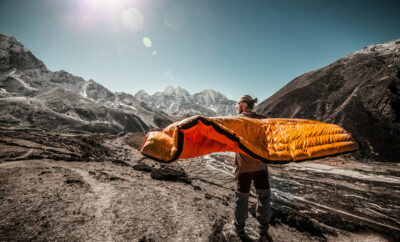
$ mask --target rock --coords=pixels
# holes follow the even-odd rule
[[[131,166],[124,161],[117,159],[115,160],[113,160],[112,163],[116,165],[123,166]]]
[[[145,164],[140,163],[142,164],[138,164],[131,167],[135,170],[147,172],[152,172],[153,169],[154,168],[149,166]]]
[[[179,167],[173,167],[175,168],[169,167],[164,167],[162,168],[153,168],[151,172],[151,176],[152,178],[157,180],[174,181],[182,182],[184,183],[191,184],[191,180],[188,177],[186,173],[183,169],[179,169]]]
[[[144,236],[137,241],[142,242],[154,242],[155,240],[149,237],[149,238],[145,236]]]

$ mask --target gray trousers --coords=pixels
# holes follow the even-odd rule
[[[268,174],[266,171],[257,171],[259,172],[244,173],[239,175],[237,182],[237,190],[235,193],[235,205],[234,209],[235,225],[238,229],[244,229],[245,223],[248,216],[248,203],[250,187],[252,181],[253,181],[256,189],[257,201],[256,218],[260,225],[261,229],[267,230],[269,226],[269,222],[272,214],[270,203],[271,199],[271,190],[270,190]]]

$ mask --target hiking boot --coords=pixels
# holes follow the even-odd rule
[[[236,224],[234,220],[232,221],[232,225],[234,232],[240,237],[238,238],[242,238],[246,237],[246,233],[245,232],[244,227],[240,227]]]
[[[265,241],[272,242],[273,240],[269,233],[268,234],[269,224],[263,224],[265,225],[258,227],[260,228],[259,235],[259,239],[260,237],[259,241]]]
[[[259,241],[262,242],[273,242],[273,240],[271,236],[268,232],[269,231],[262,231],[264,232],[260,232],[260,234]]]
[[[232,224],[233,230],[238,237],[239,237],[240,241],[245,242],[252,242],[252,240],[246,233],[244,229],[244,227],[240,227],[236,225],[234,221],[232,221]]]

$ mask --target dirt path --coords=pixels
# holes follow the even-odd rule
[[[114,215],[112,212],[112,200],[116,195],[116,191],[113,185],[108,184],[99,182],[96,179],[92,178],[86,170],[79,169],[75,168],[71,168],[64,166],[59,166],[73,171],[80,175],[85,182],[90,185],[91,190],[94,194],[94,197],[90,196],[86,202],[88,206],[93,206],[95,209],[95,226],[91,233],[95,240],[111,241],[113,240],[112,223],[114,219]],[[54,164],[48,163],[47,164],[54,166]]]
[[[5,169],[21,169],[35,167],[36,169],[55,168],[63,168],[64,172],[69,171],[76,174],[71,176],[76,177],[74,181],[78,181],[82,180],[82,183],[88,184],[90,188],[90,192],[85,194],[85,196],[79,201],[83,205],[78,209],[85,212],[86,216],[95,218],[90,223],[92,225],[87,233],[89,238],[96,241],[113,241],[114,236],[113,227],[113,222],[115,219],[115,215],[112,211],[112,205],[113,198],[117,196],[117,191],[113,185],[98,181],[89,174],[88,170],[76,168],[66,165],[60,165],[61,162],[41,161],[31,161],[18,161],[2,163],[0,164],[0,168]]]

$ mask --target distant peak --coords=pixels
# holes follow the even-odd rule
[[[170,85],[166,87],[163,92],[166,95],[170,95],[181,94],[190,95],[190,94],[187,90],[180,86],[176,87],[176,88],[172,86],[171,87]]]
[[[22,44],[16,37],[7,35],[5,34],[0,34],[0,49],[4,50],[10,53],[21,53],[19,54],[27,53],[30,51],[22,45]]]
[[[400,53],[400,39],[396,39],[380,44],[374,44],[367,46],[362,49],[352,53],[347,57],[352,56],[353,56],[357,54],[365,54],[382,55],[386,55],[391,54]]]
[[[219,92],[213,89],[209,88],[204,90],[201,92],[206,92],[211,93],[209,92],[214,93],[219,93]]]
[[[0,59],[2,59],[2,64],[0,67],[0,71],[8,70],[12,68],[16,68],[17,70],[36,69],[36,68],[45,70],[46,68],[44,64],[39,60],[26,48],[23,45],[16,37],[4,34],[0,34]]]
[[[13,42],[17,43],[22,46],[22,44],[16,37],[12,36],[2,33],[0,35],[0,42],[7,41]]]
[[[140,89],[136,94],[148,94],[144,89]]]
[[[215,97],[216,96],[222,97],[224,98],[228,98],[223,94],[222,93],[210,88],[209,88],[207,89],[206,89],[198,93],[195,94],[197,95],[201,95],[199,94],[206,95],[210,95]]]
[[[134,97],[140,100],[144,100],[148,99],[151,95],[148,94],[145,90],[141,89],[137,92],[136,93],[135,95],[134,93]]]
[[[176,90],[175,89],[174,87],[169,85],[170,86],[167,86],[164,90],[164,92],[172,90]]]

